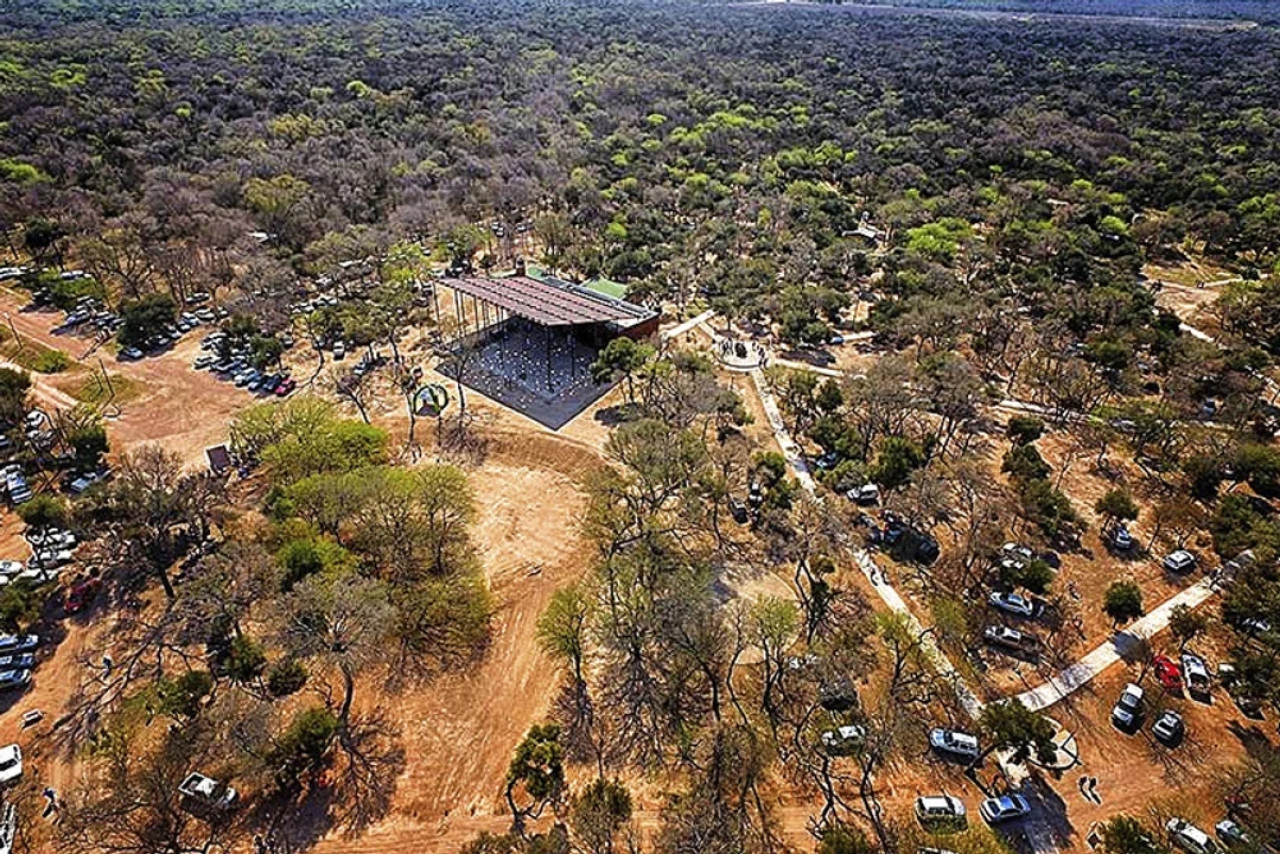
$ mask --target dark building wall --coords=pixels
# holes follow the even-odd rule
[[[657,334],[659,327],[659,316],[655,313],[653,316],[620,331],[621,334],[638,341],[642,341],[651,338]]]

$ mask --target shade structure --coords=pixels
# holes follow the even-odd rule
[[[544,281],[523,276],[516,276],[496,278],[466,276],[445,278],[440,281],[444,286],[501,308],[513,315],[525,318],[539,325],[563,327],[612,322],[625,323],[646,319],[653,313],[642,307],[609,297],[563,282],[552,280]]]

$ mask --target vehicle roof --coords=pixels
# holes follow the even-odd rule
[[[988,803],[993,803],[999,806],[1002,810],[1015,807],[1020,808],[1026,805],[1026,801],[1023,796],[1015,794],[993,797],[988,799]]]
[[[1174,832],[1181,834],[1203,845],[1209,842],[1209,838],[1207,833],[1184,819],[1173,819],[1170,823],[1176,822],[1178,823]]]
[[[959,805],[959,801],[954,796],[946,795],[927,795],[918,797],[918,802],[922,805],[928,808],[950,808]]]
[[[20,747],[15,743],[0,748],[0,762],[8,762],[20,755]]]

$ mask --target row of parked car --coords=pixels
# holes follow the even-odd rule
[[[247,350],[233,350],[230,358],[222,359],[217,352],[225,342],[226,334],[220,331],[207,336],[201,343],[201,349],[205,351],[194,360],[193,367],[197,370],[210,370],[221,378],[232,381],[235,386],[254,393],[284,397],[296,390],[296,382],[286,372],[268,373],[253,367],[248,361],[249,354]]]
[[[967,821],[967,812],[964,803],[953,795],[942,794],[918,797],[915,804],[916,817],[925,828],[952,827],[963,827]],[[1016,793],[1009,793],[984,799],[979,806],[979,814],[988,824],[996,825],[1024,817],[1031,812],[1031,805],[1024,796]]]
[[[1223,854],[1224,849],[1234,851],[1252,851],[1275,854],[1277,850],[1274,846],[1265,843],[1255,843],[1245,828],[1229,815],[1215,823],[1214,830],[1217,839],[1210,837],[1208,833],[1186,819],[1175,817],[1168,820],[1165,827],[1172,845],[1187,854]]]
[[[0,559],[0,587],[19,581],[43,583],[54,579],[62,568],[75,561],[74,551],[78,543],[74,534],[66,530],[50,528],[41,530],[28,529],[26,536],[33,553],[26,562],[10,559]]]
[[[72,310],[67,313],[59,329],[64,332],[74,330],[86,325],[92,326],[100,331],[108,334],[116,332],[123,324],[122,318],[116,313],[107,309],[101,300],[94,297],[87,296],[81,298]]]
[[[931,730],[927,736],[931,749],[948,758],[964,760],[967,764],[977,760],[981,754],[978,738],[971,734],[956,730],[939,727]],[[865,743],[866,731],[862,726],[851,724],[824,731],[820,738],[823,747],[830,753],[837,755],[846,755],[857,751]]]
[[[145,344],[146,349],[134,346],[123,348],[120,353],[120,359],[135,360],[143,358],[147,352],[155,352],[177,343],[186,334],[204,324],[212,324],[229,317],[228,309],[220,307],[216,308],[204,306],[195,309],[182,312],[176,320],[164,330],[153,335]],[[189,303],[200,302],[209,300],[208,294],[200,293],[188,298]]]
[[[856,522],[867,529],[866,539],[869,545],[895,552],[899,557],[927,565],[937,560],[940,554],[940,547],[937,541],[932,535],[914,528],[894,512],[886,510],[882,512],[880,522],[867,513],[860,514]]]
[[[40,644],[40,638],[34,634],[24,635],[0,635],[0,690],[10,690],[23,688],[30,683],[32,672],[36,664],[34,652]]]

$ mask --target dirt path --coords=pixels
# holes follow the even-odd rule
[[[189,466],[205,466],[204,448],[226,441],[228,423],[238,412],[257,401],[252,395],[203,371],[195,371],[191,366],[207,328],[201,327],[185,336],[173,349],[138,361],[117,361],[114,355],[103,351],[89,352],[90,342],[74,336],[53,333],[62,316],[52,312],[23,311],[17,295],[0,290],[0,309],[20,335],[52,349],[62,350],[75,360],[77,367],[67,374],[47,375],[31,373],[37,401],[54,408],[69,408],[78,402],[67,389],[84,381],[87,370],[100,370],[100,364],[113,375],[124,377],[137,394],[122,403],[118,413],[110,412],[106,425],[115,451],[119,451],[154,441],[181,455]]]
[[[391,816],[357,840],[330,838],[316,847],[317,852],[453,852],[483,829],[501,834],[511,823],[503,796],[503,779],[513,749],[530,725],[545,718],[561,681],[559,672],[537,647],[536,622],[554,591],[580,578],[589,568],[591,549],[579,531],[585,500],[580,480],[603,463],[596,450],[584,442],[554,435],[510,432],[499,426],[489,432],[488,458],[466,471],[478,500],[479,518],[473,532],[496,605],[492,644],[472,671],[440,680],[429,687],[382,699],[401,726],[408,767],[400,779]]]
[[[1119,632],[1076,662],[1036,688],[1024,692],[1016,697],[1030,709],[1039,710],[1049,707],[1077,690],[1123,658],[1123,647],[1150,638],[1168,626],[1174,609],[1181,605],[1194,610],[1219,591],[1214,579],[1206,578],[1167,600],[1123,631]]]

